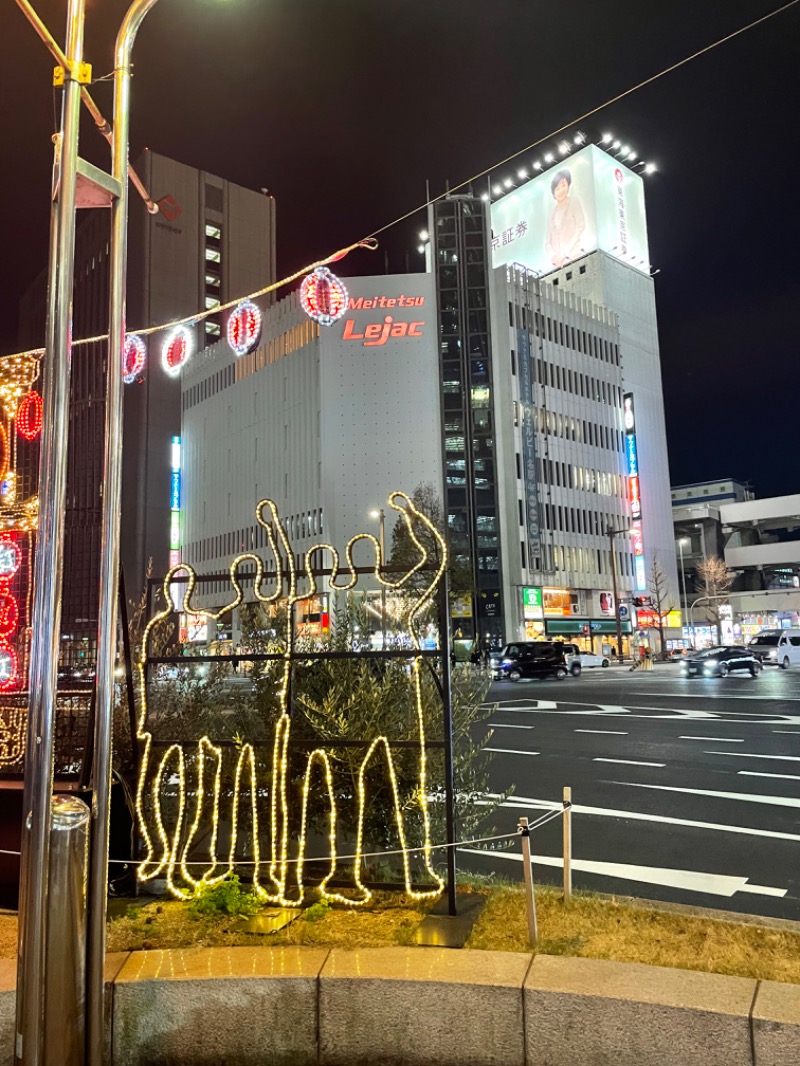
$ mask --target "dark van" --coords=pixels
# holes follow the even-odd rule
[[[541,678],[550,677],[560,680],[564,679],[568,672],[562,644],[548,641],[541,642],[516,642],[507,644],[500,653],[493,655],[491,661],[493,678],[517,681],[526,678]]]

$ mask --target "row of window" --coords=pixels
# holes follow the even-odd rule
[[[222,266],[221,262],[222,240],[222,231],[221,224],[207,221],[205,225],[205,270],[204,274],[205,290],[205,310],[213,310],[221,305],[221,282]],[[213,344],[221,337],[221,320],[219,314],[209,316],[203,320],[205,347]]]
[[[215,395],[235,382],[235,364],[230,364],[184,391],[182,398],[182,410],[187,410]]]
[[[623,450],[622,432],[610,427],[596,424],[586,420],[535,407],[532,412],[534,427],[540,433],[570,441],[594,445],[622,454]]]
[[[543,503],[542,508],[545,528],[552,531],[600,536],[605,534],[606,526],[612,520],[610,516],[596,511],[547,503]]]
[[[546,458],[539,458],[538,463],[539,481],[546,485],[553,485],[558,487],[599,493],[604,496],[624,496],[626,486],[623,477],[614,473],[600,471]],[[517,472],[519,478],[521,465],[519,454],[517,452]]]
[[[252,526],[202,539],[186,546],[186,561],[191,564],[202,563],[223,557],[233,557],[236,553],[252,551],[269,546],[266,531],[262,525],[258,524]],[[322,535],[324,527],[322,509],[318,508],[283,518],[281,523],[289,541]]]
[[[622,391],[619,386],[601,379],[537,358],[535,362],[537,374],[536,381],[541,385],[558,389],[589,400],[621,408],[622,404]]]
[[[519,329],[527,329],[540,338],[617,366],[620,364],[618,344],[588,331],[563,322],[515,303],[509,300],[509,326]]]
[[[547,572],[557,571],[598,575],[612,575],[610,550],[582,548],[564,545],[542,545],[543,570]],[[632,577],[634,573],[633,558],[631,554],[616,552],[617,575],[624,577]]]

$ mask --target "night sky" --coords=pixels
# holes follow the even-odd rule
[[[672,0],[667,5],[621,0],[340,0],[161,0],[144,22],[135,50],[131,153],[146,147],[255,189],[266,187],[277,199],[279,272],[285,274],[367,234],[424,202],[426,178],[434,195],[464,180],[710,42],[781,5],[777,0]],[[800,491],[800,468],[792,442],[799,414],[796,378],[798,299],[797,139],[799,4],[577,126],[593,140],[607,129],[660,167],[646,186],[651,256],[656,282],[672,482],[677,483],[729,476],[748,480],[760,496]],[[53,121],[52,60],[19,11],[7,2],[0,25],[1,145],[0,353],[16,351],[17,306],[21,293],[46,262]],[[347,273],[381,273],[387,252],[391,271],[421,268],[416,235],[426,222],[422,213],[382,235],[380,251],[350,257]],[[97,78],[111,71],[114,36],[127,4],[116,0],[88,0],[86,54]],[[40,0],[34,4],[55,37],[63,42],[66,3]],[[86,120],[81,154],[108,167],[108,147]],[[105,115],[111,117],[111,82],[91,88]],[[556,145],[553,140],[494,175],[499,179]]]

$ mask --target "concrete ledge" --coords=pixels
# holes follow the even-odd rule
[[[328,954],[328,949],[231,947],[131,953],[115,981],[114,1000],[113,1065],[122,1066],[301,1066],[317,1062],[318,1034],[317,1011],[317,978]]]
[[[587,959],[536,956],[524,987],[527,1066],[566,1066],[570,1063],[592,1066],[746,1066],[752,1062],[749,1016],[757,985],[756,980],[634,964]],[[794,994],[800,1000],[800,988]]]
[[[800,1061],[800,986],[762,980],[759,985],[752,1013],[752,1026],[755,1066],[797,1066]]]
[[[397,947],[354,951],[332,950],[320,976],[320,1063],[324,1066],[429,1066],[524,1066],[524,1051],[521,990],[531,959],[528,955],[499,952],[479,952]]]

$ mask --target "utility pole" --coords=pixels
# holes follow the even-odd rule
[[[612,583],[612,590],[616,620],[617,646],[617,660],[622,663],[622,626],[619,608],[617,570],[615,552],[615,538],[620,535],[629,535],[629,529],[615,529],[609,525],[606,532],[609,538],[611,563]]]

